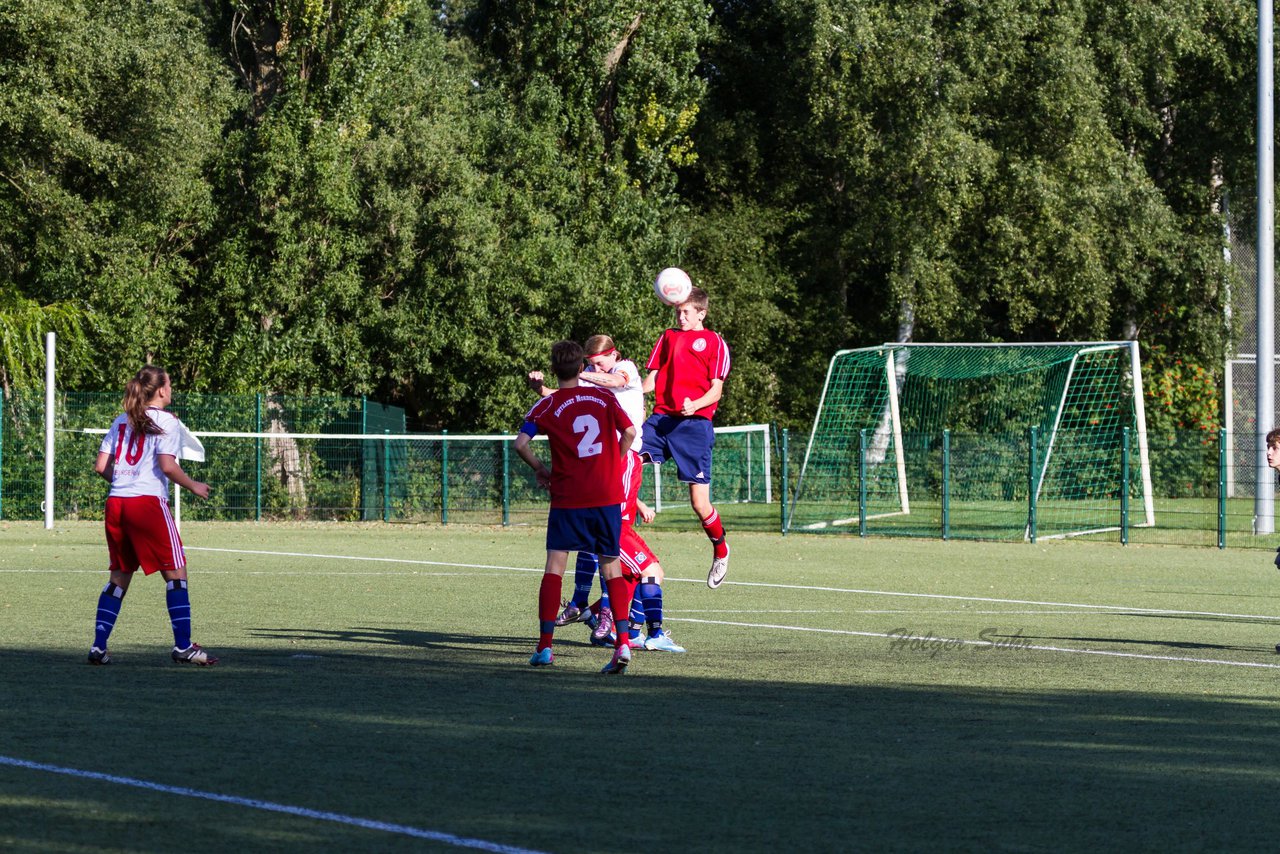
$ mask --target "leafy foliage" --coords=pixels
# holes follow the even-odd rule
[[[606,332],[640,362],[668,318],[647,287],[657,269],[677,263],[712,294],[709,324],[726,335],[735,355],[722,420],[808,422],[832,351],[894,339],[1007,341],[1139,337],[1153,349],[1201,365],[1216,364],[1230,332],[1222,320],[1230,276],[1221,254],[1223,189],[1252,186],[1253,7],[1241,0],[893,0],[676,0],[625,7],[601,0],[469,0],[453,5],[404,0],[15,1],[0,9],[0,323],[5,333],[1,383],[21,387],[40,375],[40,330],[54,325],[68,342],[62,383],[112,389],[144,359],[160,360],[190,390],[365,394],[406,406],[419,426],[509,430],[529,401],[522,374],[542,364],[552,340]],[[1174,422],[1200,423],[1193,400],[1174,403]]]

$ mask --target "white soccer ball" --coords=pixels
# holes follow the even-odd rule
[[[657,276],[654,282],[654,290],[661,301],[672,306],[677,306],[687,301],[691,293],[693,286],[691,279],[682,269],[675,267],[669,267],[661,271]]]

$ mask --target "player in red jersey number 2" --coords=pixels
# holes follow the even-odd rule
[[[596,553],[609,591],[610,605],[616,624],[625,625],[636,580],[624,573],[619,559],[623,501],[622,468],[637,429],[612,392],[578,384],[584,363],[584,352],[577,342],[559,341],[551,347],[551,363],[560,387],[531,407],[514,442],[517,454],[535,471],[539,484],[549,490],[551,499],[546,536],[547,557],[538,597],[539,641],[529,664],[536,667],[553,663],[552,641],[569,551]],[[626,631],[616,632],[614,656],[601,672],[608,674],[623,674],[632,659]],[[551,454],[550,470],[529,445],[538,433],[548,436]]]

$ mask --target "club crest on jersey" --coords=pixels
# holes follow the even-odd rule
[[[707,345],[706,339],[701,337],[692,342],[692,349],[696,352],[700,352],[706,349]]]

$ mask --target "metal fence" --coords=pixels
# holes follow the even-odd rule
[[[186,500],[178,509],[187,520],[321,520],[493,524],[542,524],[547,500],[513,450],[510,436],[404,435],[402,413],[361,399],[184,396],[176,399],[174,410],[204,439],[208,462],[184,464],[195,477],[211,483],[215,492],[209,501]],[[1051,493],[1031,499],[1028,447],[1015,441],[953,435],[944,477],[940,436],[904,436],[910,489],[910,513],[887,515],[875,512],[876,483],[867,478],[868,501],[860,507],[856,465],[840,485],[840,506],[820,509],[834,524],[803,530],[851,535],[1025,540],[1053,535],[1055,517],[1082,509],[1083,503],[1065,505]],[[1187,431],[1148,438],[1154,525],[1146,526],[1138,478],[1129,477],[1127,487],[1093,491],[1085,509],[1105,522],[1084,538],[1115,542],[1275,548],[1280,538],[1255,535],[1254,502],[1238,485],[1253,483],[1256,465],[1230,449],[1253,446],[1255,436]],[[787,513],[804,513],[793,505],[795,485],[805,457],[806,443],[771,425],[718,428],[712,496],[730,530],[784,531]],[[68,393],[58,396],[55,465],[55,519],[101,519],[106,486],[91,470],[102,431],[119,410],[118,396]],[[44,452],[43,397],[19,395],[0,399],[0,519],[35,520],[43,518]],[[656,527],[687,529],[695,524],[685,488],[670,469],[646,467],[642,498],[661,510]],[[1097,463],[1131,470],[1118,448],[1113,457]]]

